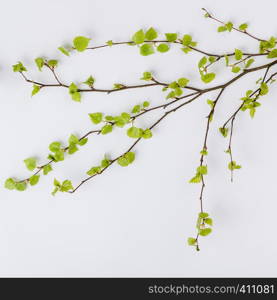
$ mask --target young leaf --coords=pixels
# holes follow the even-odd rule
[[[81,52],[85,50],[87,47],[91,39],[89,38],[87,38],[83,36],[78,36],[73,39],[73,44],[77,51]]]
[[[150,103],[148,101],[144,101],[143,104],[144,109],[145,108],[149,107]]]
[[[15,188],[16,183],[13,178],[8,178],[5,182],[4,187],[10,190],[14,190]]]
[[[108,124],[104,126],[103,126],[101,130],[101,134],[103,134],[104,135],[109,133],[112,132],[113,128],[113,126],[109,124]]]
[[[132,138],[141,138],[143,134],[143,130],[140,128],[138,128],[133,126],[131,127],[127,130],[127,135]]]
[[[139,79],[147,81],[152,80],[152,76],[151,72],[144,72],[142,77]]]
[[[133,35],[132,40],[135,44],[142,44],[145,40],[145,35],[143,30],[142,29],[138,31]]]
[[[202,179],[201,174],[197,174],[192,178],[190,179],[189,183],[200,183]]]
[[[77,101],[75,102],[80,102],[81,100],[81,95],[79,91],[78,92],[78,87],[72,82],[69,87],[69,93],[71,96],[72,100]]]
[[[154,53],[154,49],[152,45],[150,44],[143,44],[140,48],[140,53],[142,56],[146,56],[150,55]]]
[[[25,68],[25,66],[21,63],[23,62],[18,62],[17,64],[13,65],[13,71],[16,72],[23,72],[28,70]]]
[[[90,113],[89,115],[90,119],[94,124],[98,124],[102,122],[103,118],[103,114],[100,112],[96,112],[98,113]]]
[[[40,86],[39,86],[35,84],[33,85],[33,89],[31,95],[32,96],[33,96],[39,92],[40,90]]]
[[[253,62],[254,64],[254,59],[250,59],[248,60],[247,60],[245,65],[245,69],[249,68],[252,64]]]
[[[197,168],[197,173],[202,175],[206,175],[208,172],[207,166],[202,166],[204,165],[200,166]]]
[[[58,60],[57,60],[51,59],[53,60],[48,60],[47,63],[50,67],[55,68],[58,64]]]
[[[240,25],[239,28],[240,30],[244,31],[248,28],[248,24],[246,23],[244,23]]]
[[[93,87],[93,85],[95,81],[95,79],[91,76],[89,76],[87,80],[84,82],[82,82],[90,87]]]
[[[267,57],[270,58],[276,58],[277,56],[277,49],[273,49],[272,52],[271,50]]]
[[[43,66],[44,66],[44,59],[40,57],[39,57],[35,59],[35,62],[39,70],[40,71],[41,71]]]
[[[46,175],[53,170],[51,164],[48,164],[44,166],[43,169],[43,174]]]
[[[192,37],[189,35],[187,34],[183,36],[182,43],[184,46],[190,46],[190,45],[192,41]]]
[[[165,35],[168,42],[174,42],[177,38],[177,33],[166,33]]]
[[[32,186],[36,185],[39,181],[40,175],[34,175],[30,177],[29,181],[31,186]]]
[[[61,143],[59,142],[53,142],[49,145],[49,149],[50,151],[55,153],[56,152],[61,150]]]
[[[74,189],[70,180],[67,180],[63,181],[63,182],[60,189],[61,192],[69,192],[67,191],[72,190]]]
[[[195,246],[196,242],[196,239],[191,237],[190,236],[187,240],[188,245],[193,246]]]
[[[200,212],[199,214],[199,218],[203,218],[201,219],[206,218],[210,215],[208,213],[204,212]]]
[[[208,74],[203,74],[201,75],[201,79],[204,83],[208,83],[214,80],[215,76],[216,76],[215,73],[206,73]]]
[[[209,235],[212,231],[212,229],[210,228],[203,228],[205,229],[200,229],[199,234],[199,235],[204,236],[205,236]]]
[[[267,94],[269,89],[268,90],[268,85],[264,82],[262,82],[260,86],[260,95],[263,96],[261,95],[266,95]]]
[[[147,30],[145,35],[145,39],[151,41],[157,38],[158,35],[154,28],[151,27],[151,28]]]
[[[15,185],[15,189],[19,191],[25,191],[27,187],[27,186],[26,182],[16,182]]]
[[[26,166],[29,171],[32,171],[36,168],[37,164],[36,159],[34,158],[28,158],[24,160],[24,162]]]
[[[185,78],[179,78],[181,79],[177,79],[179,80],[177,81],[179,86],[183,88],[189,83],[189,79]]]
[[[67,50],[63,47],[59,47],[58,50],[62,52],[64,55],[69,56],[70,56],[70,54],[68,50]]]
[[[151,138],[152,137],[152,133],[150,129],[145,129],[147,130],[144,130],[142,134],[142,138],[147,139]]]
[[[236,60],[240,60],[243,56],[243,54],[241,50],[237,49],[235,49],[235,58]]]
[[[220,128],[219,129],[219,130],[223,137],[227,137],[228,133],[228,128],[222,127]]]
[[[160,53],[164,53],[167,52],[169,50],[169,46],[167,44],[163,43],[161,44],[159,44],[158,48],[157,46],[157,51],[162,52]]]
[[[219,32],[223,32],[227,30],[227,27],[225,26],[219,26],[217,30]]]
[[[239,66],[233,66],[232,68],[232,72],[235,73],[237,73],[241,70]]]
[[[229,22],[225,24],[226,28],[230,33],[233,28],[233,23],[231,22]]]

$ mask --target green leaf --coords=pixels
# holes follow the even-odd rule
[[[129,152],[125,154],[124,155],[117,159],[117,163],[121,166],[123,167],[127,166],[132,163],[135,159],[135,153],[133,152]]]
[[[51,59],[53,60],[48,60],[47,63],[50,67],[55,68],[58,64],[58,60],[57,60]]]
[[[145,40],[145,35],[143,30],[142,29],[138,31],[133,35],[132,40],[135,44],[142,44]]]
[[[93,85],[95,81],[95,79],[91,76],[89,76],[87,80],[84,82],[82,82],[90,87],[93,87]]]
[[[204,222],[208,225],[212,226],[213,224],[213,220],[210,218],[205,218]]]
[[[69,93],[71,96],[72,100],[77,101],[75,102],[80,102],[81,100],[81,95],[79,91],[78,93],[78,87],[72,82],[69,87]]]
[[[154,28],[151,27],[151,28],[147,30],[145,35],[145,39],[151,41],[157,38],[158,36],[158,35]]]
[[[152,45],[150,44],[143,44],[140,48],[140,53],[141,55],[146,56],[150,55],[154,53],[154,49]]]
[[[40,86],[34,84],[33,86],[33,90],[32,91],[31,96],[33,96],[39,92],[40,90]]]
[[[181,48],[181,50],[186,54],[190,52],[191,50],[192,52],[192,49],[188,47]]]
[[[205,229],[200,229],[199,234],[199,235],[204,236],[205,236],[209,235],[212,231],[212,229],[210,228],[203,228]]]
[[[199,218],[203,218],[201,219],[206,218],[210,215],[208,213],[204,212],[200,212],[199,214]]]
[[[195,246],[196,242],[197,242],[195,238],[189,237],[187,240],[188,245],[193,246]]]
[[[143,130],[140,128],[138,128],[133,126],[131,127],[127,130],[127,135],[131,138],[141,138],[143,134]]]
[[[249,68],[252,64],[252,62],[253,64],[255,60],[254,59],[251,59],[247,60],[245,65],[245,69]]]
[[[64,159],[64,151],[62,150],[60,150],[56,152],[55,151],[54,158],[56,162],[59,161],[63,161]]]
[[[87,38],[83,36],[78,36],[74,38],[73,43],[73,44],[77,51],[81,52],[85,50],[87,47],[91,39],[89,38]]]
[[[43,174],[46,175],[53,170],[51,164],[48,164],[44,166],[43,169]]]
[[[277,56],[277,49],[273,49],[272,52],[271,50],[267,57],[270,58],[276,58]]]
[[[162,53],[164,53],[168,51],[169,50],[169,46],[167,44],[163,43],[161,44],[159,44],[157,48],[157,52],[158,51]]]
[[[61,143],[59,142],[53,142],[49,145],[49,149],[50,151],[55,153],[56,152],[61,150]]]
[[[223,137],[227,137],[228,133],[228,128],[222,127],[220,128],[219,129],[219,130]]]
[[[244,31],[248,28],[248,24],[246,23],[244,23],[240,25],[239,28],[241,31]]]
[[[87,170],[87,175],[92,176],[96,175],[94,174],[99,174],[101,171],[101,167],[99,166],[95,166],[97,167],[92,167],[88,172]]]
[[[117,83],[114,84],[114,89],[120,89],[124,88],[124,85]]]
[[[39,70],[40,71],[41,71],[43,66],[44,66],[44,59],[40,57],[39,57],[35,59],[35,62]]]
[[[192,178],[190,179],[189,183],[200,183],[202,180],[201,174],[197,174]]]
[[[88,138],[81,138],[78,143],[81,147],[82,146],[84,145],[88,142]]]
[[[152,137],[152,133],[150,129],[145,129],[147,130],[144,130],[142,134],[142,138],[147,139],[151,138]]]
[[[15,188],[16,183],[13,178],[8,178],[5,182],[4,187],[10,190],[14,190]]]
[[[72,190],[74,189],[70,180],[67,180],[63,181],[63,182],[60,189],[61,192],[69,192],[67,191]]]
[[[229,57],[226,55],[224,55],[225,61],[226,66],[229,66]]]
[[[21,63],[23,62],[18,62],[17,64],[13,65],[13,71],[16,72],[23,72],[28,70],[25,68],[25,66]]]
[[[242,51],[238,49],[235,49],[235,59],[238,60],[242,59],[243,55]]]
[[[142,77],[139,79],[143,80],[147,80],[146,81],[152,80],[152,76],[151,72],[144,72]]]
[[[109,40],[105,43],[109,46],[112,46],[113,45],[113,41],[111,40]]]
[[[19,191],[25,191],[27,187],[27,186],[26,182],[16,182],[15,185],[15,189]]]
[[[69,144],[78,144],[79,142],[79,140],[77,136],[72,134],[71,134],[68,140]]]
[[[176,96],[175,91],[171,91],[166,97],[166,99],[174,98]]]
[[[198,67],[199,69],[205,66],[207,62],[207,57],[203,56],[205,57],[202,57],[198,63]]]
[[[177,38],[177,33],[165,33],[166,38],[168,42],[174,42]]]
[[[98,124],[102,122],[103,118],[103,114],[100,112],[96,112],[98,113],[90,113],[89,115],[90,119],[94,124]]]
[[[113,128],[113,126],[109,124],[105,125],[104,125],[101,130],[101,134],[103,134],[104,135],[109,133],[112,132]]]
[[[189,46],[191,44],[192,40],[192,39],[191,35],[186,34],[186,35],[183,36],[182,43],[184,46]]]
[[[214,56],[209,56],[209,58],[208,58],[210,63],[214,63],[216,61],[216,57]]]
[[[183,88],[189,83],[189,79],[185,78],[179,78],[181,79],[177,79],[179,80],[177,81],[179,86]]]
[[[105,157],[101,162],[101,166],[102,168],[106,168],[110,165],[111,161],[107,158]]]
[[[233,28],[233,23],[231,22],[229,22],[225,24],[226,28],[230,33]]]
[[[200,151],[200,154],[204,156],[208,155],[208,151],[204,148]]]
[[[208,83],[214,80],[216,75],[214,74],[216,73],[206,73],[208,74],[203,74],[201,75],[201,79],[204,83]]]
[[[174,91],[176,96],[181,96],[183,94],[183,90],[182,89],[178,87],[179,88],[175,88]]]
[[[197,169],[197,173],[202,175],[206,175],[208,172],[207,166],[199,166]]]
[[[269,89],[268,90],[268,85],[264,82],[262,82],[260,86],[260,95],[262,96],[267,94]]]
[[[145,108],[149,107],[150,103],[149,101],[144,101],[142,105],[143,105],[144,109]]]
[[[135,114],[140,112],[141,110],[141,106],[139,105],[135,105],[132,110],[131,112]]]
[[[59,47],[58,50],[62,52],[64,55],[69,56],[70,56],[69,50],[68,52],[64,47]]]
[[[73,143],[69,145],[68,148],[68,154],[72,155],[73,154],[79,150],[77,146],[75,145],[77,144],[73,144]]]
[[[237,73],[242,69],[238,66],[234,66],[233,65],[232,70],[233,73]]]
[[[29,181],[31,186],[32,186],[36,185],[39,181],[40,177],[40,175],[34,175],[30,177]]]
[[[24,162],[28,170],[32,171],[36,168],[37,164],[36,159],[32,157],[30,158],[28,158],[24,160]]]
[[[239,165],[237,165],[235,161],[231,161],[228,165],[228,168],[232,171],[236,169],[240,169],[242,167]]]
[[[54,186],[59,187],[61,187],[61,183],[55,178],[54,179]]]
[[[217,30],[219,32],[223,32],[227,30],[227,27],[225,26],[219,26]]]

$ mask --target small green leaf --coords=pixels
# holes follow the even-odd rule
[[[220,128],[219,129],[219,130],[223,137],[227,137],[228,133],[228,128],[222,127]]]
[[[243,55],[242,51],[238,49],[235,49],[235,59],[238,60],[242,59]]]
[[[73,44],[77,51],[81,52],[85,50],[87,47],[91,39],[89,38],[87,38],[83,36],[78,36],[74,38],[73,43]]]
[[[206,73],[208,74],[203,74],[201,75],[201,79],[204,83],[208,83],[214,80],[216,75],[214,74],[216,73]]]
[[[196,242],[196,239],[191,237],[190,236],[187,240],[188,245],[193,246],[195,246]]]
[[[30,158],[28,158],[24,160],[24,162],[28,170],[32,171],[36,168],[37,164],[36,159],[32,157]]]
[[[200,229],[199,234],[199,235],[204,236],[205,236],[209,235],[212,231],[212,229],[210,228],[203,228],[205,229]]]
[[[63,182],[60,189],[61,192],[69,192],[67,191],[72,190],[74,189],[70,180],[67,180],[63,181]]]
[[[151,138],[152,137],[152,133],[150,129],[145,129],[147,130],[144,130],[142,134],[142,138],[147,139]]]
[[[240,25],[239,28],[241,31],[244,31],[248,28],[248,24],[246,23],[244,23]]]
[[[44,166],[43,169],[43,174],[46,175],[53,170],[51,164],[48,164]]]
[[[10,190],[14,190],[15,188],[16,183],[13,178],[8,178],[5,182],[4,187]]]
[[[117,83],[114,84],[114,89],[120,89],[124,88],[124,85]]]
[[[144,101],[142,105],[143,105],[144,109],[145,108],[149,107],[150,103],[149,101]]]
[[[189,183],[200,183],[202,180],[201,174],[197,174],[192,178],[190,179]]]
[[[87,175],[92,176],[96,175],[94,174],[99,174],[101,171],[101,167],[99,166],[95,166],[97,167],[92,167],[88,172],[87,170]]]
[[[82,146],[84,145],[88,142],[88,138],[81,138],[78,143],[81,147]]]
[[[107,158],[105,157],[101,162],[101,166],[102,168],[106,168],[110,165],[111,161]]]
[[[210,218],[205,218],[204,222],[208,225],[212,226],[213,224],[213,220]]]
[[[268,85],[264,82],[262,82],[260,86],[260,95],[262,96],[267,94],[269,89],[268,90]]]
[[[277,56],[277,49],[273,49],[272,52],[271,50],[267,57],[270,58],[276,58]]]
[[[174,42],[177,38],[177,33],[165,33],[166,38],[168,42]]]
[[[103,134],[104,135],[109,133],[112,132],[113,128],[113,126],[109,124],[105,125],[104,125],[101,130],[101,134]]]
[[[67,50],[63,47],[59,47],[58,50],[62,52],[64,55],[69,56],[70,56],[70,54],[68,50]]]
[[[205,149],[203,148],[200,152],[200,154],[204,156],[208,155],[208,153],[207,149]]]
[[[82,82],[90,87],[93,87],[93,85],[95,81],[95,79],[91,76],[89,76],[87,80],[84,82]]]
[[[153,54],[155,52],[153,46],[150,44],[143,44],[140,48],[140,54],[144,56],[147,56]]]
[[[141,106],[139,105],[135,105],[132,110],[131,112],[135,114],[140,112],[141,110]]]
[[[59,161],[63,161],[64,159],[64,152],[61,148],[61,150],[55,152],[54,156],[55,162]]]
[[[233,65],[232,70],[233,73],[237,73],[242,69],[238,66],[234,66]]]
[[[226,28],[230,33],[233,28],[233,23],[231,22],[229,22],[225,24]]]
[[[249,68],[254,62],[256,60],[252,59],[248,59],[250,60],[247,60],[245,65],[245,69]]]
[[[113,45],[113,41],[111,40],[109,40],[105,43],[109,46],[112,46]]]
[[[151,28],[147,30],[145,35],[145,39],[151,41],[157,38],[158,36],[158,35],[154,28],[151,27]]]
[[[143,134],[143,130],[140,128],[138,128],[133,126],[131,127],[127,130],[127,135],[131,138],[141,138]]]
[[[169,50],[169,46],[167,44],[163,43],[161,44],[159,44],[158,48],[157,46],[157,51],[162,52],[160,53],[164,53],[167,52]]]
[[[72,82],[69,87],[69,93],[71,96],[72,100],[77,101],[75,102],[80,102],[81,100],[81,95],[79,91],[78,93],[78,87]]]
[[[29,181],[31,186],[32,186],[36,185],[39,181],[40,177],[40,175],[34,175],[30,177]]]
[[[191,42],[192,42],[192,38],[191,35],[186,34],[186,35],[183,36],[182,43],[184,46],[190,46]]]
[[[90,119],[94,124],[98,124],[102,122],[103,118],[103,114],[100,112],[96,112],[98,113],[90,113],[89,115]]]
[[[183,88],[189,83],[189,79],[185,78],[179,78],[181,79],[177,79],[179,80],[177,81],[179,86]]]
[[[139,79],[147,81],[152,80],[152,76],[151,72],[144,72],[142,77]]]
[[[44,66],[44,59],[40,57],[39,57],[35,59],[35,62],[39,70],[40,71],[41,71],[43,66]]]
[[[47,63],[50,67],[55,68],[58,64],[58,60],[57,60],[51,59],[53,60],[48,60]]]
[[[142,44],[145,40],[145,35],[143,30],[142,29],[138,31],[133,35],[132,40],[135,44]]]
[[[25,66],[21,63],[23,62],[18,62],[17,64],[13,65],[13,71],[16,72],[23,72],[28,70],[25,68]]]
[[[27,187],[27,186],[26,182],[16,182],[15,185],[15,189],[19,191],[25,191]]]
[[[237,165],[235,161],[231,161],[228,165],[228,168],[232,171],[236,169],[240,169],[242,167],[239,165]]]
[[[60,150],[61,148],[61,143],[59,142],[53,142],[49,145],[49,149],[50,151],[55,153],[56,152]]]
[[[210,215],[208,213],[204,212],[200,212],[199,214],[199,218],[203,218],[201,219],[206,218]]]
[[[34,84],[33,86],[33,90],[32,91],[31,96],[33,96],[39,92],[40,90],[40,86]]]
[[[68,154],[72,155],[73,154],[79,150],[77,146],[75,146],[77,145],[73,143],[69,145],[68,148]]]
[[[217,30],[219,32],[223,32],[227,30],[227,27],[225,26],[219,26]]]
[[[133,152],[128,152],[122,156],[117,160],[118,164],[124,167],[127,166],[132,163],[135,159],[135,153]]]
[[[204,165],[200,166],[197,168],[197,173],[202,175],[206,175],[208,172],[207,166],[202,166]]]
[[[203,56],[205,57],[202,57],[198,63],[198,67],[199,69],[205,66],[207,62],[207,57]]]

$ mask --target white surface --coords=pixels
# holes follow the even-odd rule
[[[187,183],[199,161],[199,151],[202,144],[207,110],[206,97],[169,117],[154,130],[154,137],[139,144],[136,151],[138,159],[128,169],[116,166],[86,185],[73,195],[59,193],[54,199],[51,194],[53,176],[62,179],[70,178],[76,185],[91,165],[96,165],[104,153],[117,154],[124,150],[131,142],[120,129],[113,135],[91,138],[87,146],[73,156],[55,166],[55,171],[42,179],[39,185],[22,193],[0,189],[0,276],[262,276],[277,276],[276,213],[277,209],[276,194],[276,87],[272,87],[270,95],[265,97],[253,121],[245,113],[238,116],[234,136],[234,157],[244,168],[235,173],[235,183],[230,183],[225,151],[227,141],[219,136],[217,129],[239,103],[239,99],[247,89],[255,87],[255,80],[261,75],[255,74],[234,85],[225,92],[213,123],[209,143],[209,173],[203,204],[215,221],[214,231],[211,236],[200,240],[202,250],[198,253],[186,245],[186,238],[195,234],[195,225],[198,209],[199,185],[191,185]],[[1,106],[0,118],[1,138],[1,183],[9,176],[25,177],[28,173],[21,160],[35,155],[44,162],[48,144],[57,139],[65,142],[70,133],[83,134],[92,127],[86,113],[98,111],[113,113],[121,112],[146,99],[161,104],[164,98],[159,88],[115,93],[109,96],[102,94],[86,94],[81,104],[74,103],[64,89],[47,89],[30,99],[31,87],[11,70],[11,65],[20,59],[25,63],[33,79],[50,80],[51,74],[37,72],[32,60],[40,55],[62,59],[58,73],[66,81],[82,82],[90,74],[96,77],[98,87],[109,87],[115,82],[136,83],[144,70],[152,70],[160,80],[170,81],[186,75],[193,83],[199,85],[196,63],[202,56],[191,54],[186,56],[176,46],[169,53],[143,57],[139,55],[137,49],[126,46],[73,55],[69,58],[59,54],[56,48],[79,34],[92,36],[92,44],[98,45],[108,40],[126,40],[139,28],[153,25],[161,32],[191,33],[200,47],[215,52],[237,48],[257,50],[255,42],[237,33],[218,35],[216,31],[217,25],[203,17],[200,8],[204,6],[220,18],[239,24],[248,20],[252,32],[265,37],[276,36],[276,1],[227,1],[176,1],[123,0],[113,1],[72,0],[52,1],[30,0],[20,1],[1,1],[1,70],[0,74]],[[137,123],[145,126],[153,121],[147,117]],[[219,73],[217,82],[226,80],[227,76]]]

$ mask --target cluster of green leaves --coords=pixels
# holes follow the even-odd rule
[[[265,41],[260,41],[260,43],[259,47],[260,53],[264,53],[272,49],[276,46],[276,38],[274,37],[270,37],[269,40]],[[269,55],[268,53],[268,58],[272,58],[277,57],[274,55],[277,55],[277,49],[270,51]]]
[[[235,161],[231,161],[228,165],[228,169],[232,171],[234,170],[241,169],[241,165],[238,165]]]
[[[193,47],[196,47],[197,46],[197,42],[193,41],[192,36],[188,34],[185,34],[182,39],[182,42],[183,48],[181,48],[182,51],[187,54],[188,52],[192,51]]]
[[[65,47],[63,46],[59,47],[58,50],[62,52],[64,55],[69,56],[71,51],[76,49],[78,52],[82,52],[85,51],[88,46],[91,39],[83,36],[78,36],[74,38],[72,42],[73,45]]]
[[[202,177],[203,175],[207,175],[208,171],[207,165],[201,165],[197,167],[195,176],[191,178],[189,182],[192,183],[200,183],[202,181]],[[201,153],[203,151],[202,149]],[[204,150],[205,152],[205,149]]]
[[[258,94],[253,94],[253,92],[252,90],[248,90],[245,95],[245,96],[240,99],[243,101],[243,105],[241,108],[242,112],[243,111],[249,110],[249,113],[252,119],[255,116],[256,108],[262,105],[261,104],[261,103],[257,101],[260,97],[261,96],[263,96],[267,94],[269,90],[267,83],[263,82],[261,82],[260,85],[259,89],[260,89]]]
[[[100,164],[101,165],[91,167],[87,172],[87,175],[92,176],[97,175],[95,174],[99,174],[111,164],[111,161],[106,155],[102,160]]]
[[[209,235],[212,231],[212,230],[211,226],[213,225],[213,221],[212,218],[210,218],[208,213],[204,212],[200,212],[198,215],[196,226],[198,233],[198,235],[202,236],[206,236]],[[197,251],[199,251],[198,243],[197,242],[197,238],[194,238],[190,237],[187,239],[188,245],[193,246],[195,246]]]
[[[120,166],[125,167],[130,165],[135,159],[135,153],[133,152],[128,152],[124,154],[117,159],[117,162]]]
[[[209,56],[208,58],[205,56],[201,58],[198,63],[198,69],[201,76],[201,80],[205,83],[209,83],[215,79],[216,74],[212,72],[209,73],[207,70],[207,65],[208,63],[212,63],[216,61],[216,57],[212,56]]]
[[[169,88],[170,90],[171,91],[167,94],[166,99],[175,98],[181,96],[183,93],[183,88],[184,88],[188,85],[189,81],[189,79],[182,77],[177,80],[172,82],[167,86],[163,88],[163,91],[168,91]]]
[[[64,180],[62,183],[60,182],[56,179],[54,179],[54,191],[53,189],[52,194],[54,197],[56,193],[59,192],[68,192],[73,190],[74,188],[71,181],[69,180]]]
[[[133,126],[127,130],[127,135],[131,138],[137,138],[135,139],[141,138],[148,139],[152,137],[152,131],[149,129],[144,129]]]

